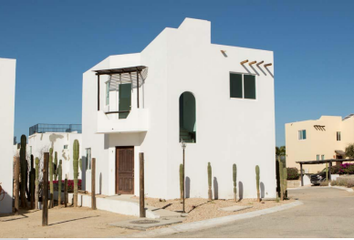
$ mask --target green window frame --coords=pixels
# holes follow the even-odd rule
[[[256,99],[256,77],[253,75],[242,74],[236,73],[230,73],[230,98],[252,99]]]

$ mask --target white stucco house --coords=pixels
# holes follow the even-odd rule
[[[223,199],[233,198],[232,164],[237,164],[237,181],[238,193],[241,198],[256,198],[256,185],[255,166],[260,165],[261,194],[263,198],[276,198],[275,149],[275,141],[273,55],[272,51],[222,45],[211,43],[211,22],[204,20],[186,18],[178,28],[166,28],[140,53],[109,56],[83,74],[82,125],[83,130],[81,156],[91,155],[96,158],[97,193],[108,195],[123,194],[139,194],[139,152],[145,152],[145,192],[147,197],[170,199],[179,198],[179,166],[182,162],[181,138],[186,144],[186,196],[207,198],[208,190],[207,165],[210,161],[212,168],[213,196]],[[86,190],[91,191],[90,181],[91,170],[86,170]]]
[[[1,113],[0,124],[2,128],[0,135],[0,184],[1,188],[0,195],[0,213],[12,213],[13,182],[13,149],[14,127],[14,118],[15,98],[16,64],[16,60],[12,59],[0,58],[0,111]]]
[[[62,161],[62,175],[63,181],[67,173],[68,179],[73,179],[73,151],[72,153],[74,139],[77,139],[81,145],[81,124],[37,124],[29,128],[29,134],[27,148],[27,159],[29,160],[32,154],[34,158],[38,157],[43,165],[43,156],[44,152],[49,152],[49,148],[53,148],[53,162],[54,160],[55,152],[57,152],[58,164],[61,159]]]

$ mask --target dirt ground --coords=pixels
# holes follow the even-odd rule
[[[233,200],[214,200],[209,203],[207,199],[197,198],[189,199],[189,198],[185,200],[185,210],[188,215],[183,222],[184,223],[199,221],[214,218],[226,216],[231,215],[240,214],[263,209],[277,206],[288,203],[292,202],[295,200],[278,201],[265,201],[259,202],[255,199],[243,199],[240,201],[236,202]],[[147,205],[166,209],[167,210],[179,212],[183,209],[182,201],[180,199],[168,200],[162,200],[154,198],[146,198],[145,202]],[[253,206],[247,209],[236,212],[230,212],[219,210],[221,208],[235,206]]]
[[[52,209],[49,209],[48,218],[49,226],[42,227],[42,211],[38,210],[32,210],[20,213],[20,215],[0,216],[0,238],[60,238],[91,238],[112,237],[137,232],[136,230],[132,230],[109,226],[109,224],[123,220],[132,219],[136,219],[135,217],[117,214],[105,211],[93,210],[83,207],[75,208],[71,207],[65,208],[60,208],[56,207]]]

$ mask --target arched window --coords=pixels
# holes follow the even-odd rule
[[[186,92],[182,93],[179,99],[179,104],[180,136],[180,142],[183,138],[183,142],[194,143],[196,142],[196,103],[194,95],[190,92]]]

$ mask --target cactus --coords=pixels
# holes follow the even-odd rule
[[[58,171],[57,173],[58,169],[58,163],[57,152],[55,151],[54,163],[53,170],[54,176],[54,180],[57,181],[58,177]]]
[[[183,164],[180,164],[179,172],[180,180],[180,199],[182,200],[184,197],[184,177],[183,168]]]
[[[38,208],[39,195],[38,197],[39,190],[39,161],[38,156],[35,160],[35,208],[39,209]]]
[[[284,198],[287,198],[287,169],[285,166],[283,169],[283,188]]]
[[[29,190],[30,195],[31,209],[33,209],[35,208],[34,204],[34,200],[35,192],[34,194],[35,188],[35,175],[34,162],[34,158],[32,154],[31,156],[31,160],[30,177],[30,182],[29,187],[30,185],[30,192]]]
[[[53,150],[54,149],[50,148],[49,153],[49,169],[50,185],[50,201],[49,208],[53,208],[54,206],[54,190],[53,177],[54,173],[53,154]]]
[[[237,200],[237,168],[236,164],[233,164],[233,185],[234,199],[236,203]]]
[[[281,158],[278,158],[279,166],[279,173],[280,189],[280,198],[282,202],[284,199],[284,179],[283,162],[279,159]]]
[[[210,162],[208,162],[207,173],[208,171],[208,200],[211,201],[212,201],[212,168]]]
[[[257,164],[255,168],[256,176],[256,181],[257,195],[257,199],[259,203],[261,201],[260,196],[260,169],[258,165]]]
[[[58,178],[58,205],[61,205],[61,200],[62,184],[62,160],[60,160],[59,165],[57,170]]]
[[[78,140],[74,140],[73,147],[73,161],[74,179],[74,207],[77,207],[78,199],[78,168],[79,150],[79,144]]]
[[[26,150],[26,136],[22,134],[21,139],[20,158],[20,162],[21,180],[21,191],[20,189],[21,197],[21,207],[26,208],[27,208],[27,202],[25,194],[26,190],[27,180],[26,182],[27,176],[27,169]]]

